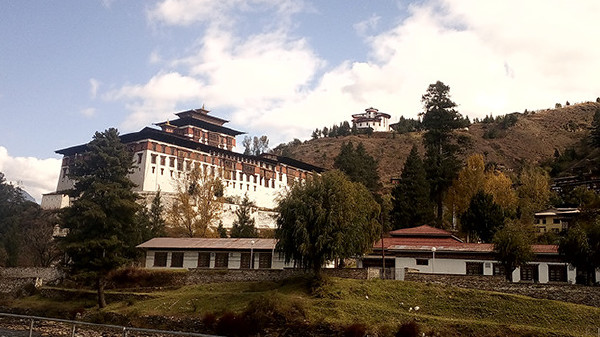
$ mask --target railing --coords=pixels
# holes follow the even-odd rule
[[[35,322],[37,321],[41,322],[46,321],[64,323],[72,326],[70,336],[75,337],[77,327],[87,327],[105,330],[114,330],[120,333],[122,337],[127,337],[129,332],[163,336],[179,336],[202,337],[218,337],[220,336],[206,334],[186,332],[172,331],[128,327],[123,326],[91,323],[78,321],[44,317],[21,315],[4,313],[0,313],[0,317],[6,317],[29,321],[29,337],[33,336]]]

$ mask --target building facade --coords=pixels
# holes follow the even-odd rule
[[[580,212],[579,208],[553,208],[541,211],[534,214],[535,219],[534,224],[538,234],[542,234],[550,232],[558,234],[559,233],[568,230],[569,224],[575,221]]]
[[[391,117],[389,114],[380,112],[376,109],[372,107],[365,109],[365,113],[355,114],[352,115],[352,121],[355,126],[359,129],[366,129],[371,128],[375,132],[390,132],[390,127],[389,120]]]
[[[411,227],[390,232],[391,236],[375,243],[372,253],[364,257],[358,264],[362,267],[382,267],[382,256],[385,256],[385,268],[395,268],[395,279],[404,279],[404,272],[428,273],[433,274],[504,276],[503,266],[496,258],[492,244],[466,243],[446,231],[428,226]],[[557,245],[533,245],[534,258],[526,265],[514,270],[512,276],[513,282],[524,282],[547,283],[551,282],[566,283],[575,283],[577,273],[576,268],[564,261],[563,257],[559,255]],[[596,270],[596,279],[600,279],[600,270]]]
[[[134,190],[143,196],[150,197],[160,190],[162,195],[167,199],[177,191],[178,183],[193,166],[200,167],[205,173],[221,178],[224,188],[224,195],[233,198],[247,196],[257,205],[257,216],[262,217],[270,222],[265,227],[274,227],[274,221],[268,212],[276,206],[276,198],[294,182],[305,179],[311,174],[323,172],[321,168],[289,158],[268,154],[254,156],[233,152],[236,148],[236,136],[244,133],[223,126],[227,121],[210,115],[208,110],[203,108],[176,113],[179,118],[155,124],[161,129],[147,127],[138,132],[121,135],[121,140],[133,154],[135,167],[129,178],[137,185]],[[69,167],[74,159],[88,151],[85,144],[55,151],[64,156],[56,192],[43,195],[42,208],[53,209],[69,206],[69,199],[65,192],[73,187],[74,182],[68,177]],[[224,205],[224,214],[233,213],[234,205]]]
[[[276,239],[254,238],[250,239],[242,238],[154,238],[137,246],[145,250],[145,260],[144,264],[146,268],[225,269],[282,269],[294,266],[285,263],[282,257],[275,251]]]

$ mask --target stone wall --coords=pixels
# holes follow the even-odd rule
[[[580,304],[591,306],[600,307],[600,287],[596,286],[589,286],[575,285],[564,283],[548,283],[544,284],[527,282],[509,282],[502,276],[457,275],[430,274],[419,273],[405,273],[405,281],[425,282],[442,284],[465,288],[516,294],[542,299],[555,300]]]
[[[296,269],[284,269],[280,270],[264,269],[257,269],[253,270],[247,269],[225,269],[221,270],[209,269],[192,269],[186,276],[184,280],[184,284],[192,284],[216,282],[230,282],[253,281],[277,281],[296,276],[300,276],[308,274],[304,270]],[[355,268],[331,269],[327,268],[322,270],[324,275],[334,277],[358,279],[367,279],[367,269]]]
[[[63,274],[59,270],[52,268],[0,268],[0,294],[18,296],[26,292],[30,292],[32,288],[37,288],[45,284],[53,284],[63,278]]]

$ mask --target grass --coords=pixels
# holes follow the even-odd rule
[[[534,299],[522,296],[450,287],[432,284],[379,280],[357,280],[330,278],[315,287],[309,280],[300,278],[281,282],[255,282],[206,284],[182,287],[178,289],[154,292],[151,299],[119,301],[109,304],[105,311],[132,317],[159,315],[184,318],[197,318],[210,313],[218,317],[231,312],[239,314],[248,310],[250,303],[269,302],[269,315],[278,314],[279,320],[300,320],[305,323],[335,326],[347,326],[353,324],[364,324],[369,332],[376,332],[380,335],[393,335],[400,324],[415,320],[427,335],[454,336],[595,336],[600,325],[600,308],[554,301]],[[87,300],[57,301],[37,296],[15,300],[10,305],[23,308],[39,308],[58,305],[64,310],[70,312],[94,305]]]

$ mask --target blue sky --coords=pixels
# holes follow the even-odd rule
[[[39,200],[42,194],[55,190],[60,159],[53,150],[88,142],[94,132],[115,126],[123,133],[139,130],[152,123],[172,118],[174,112],[204,106],[215,115],[231,120],[229,126],[254,135],[268,134],[272,146],[297,138],[306,139],[315,128],[336,124],[371,106],[391,114],[394,122],[401,116],[414,117],[421,111],[420,98],[430,83],[440,80],[449,85],[460,112],[472,118],[518,111],[548,108],[558,103],[594,100],[600,95],[600,48],[598,44],[600,3],[596,0],[571,2],[555,0],[507,1],[497,2],[469,0],[374,1],[242,0],[217,1],[199,0],[89,0],[19,1],[0,2],[0,117],[0,169],[9,180],[20,184]]]

